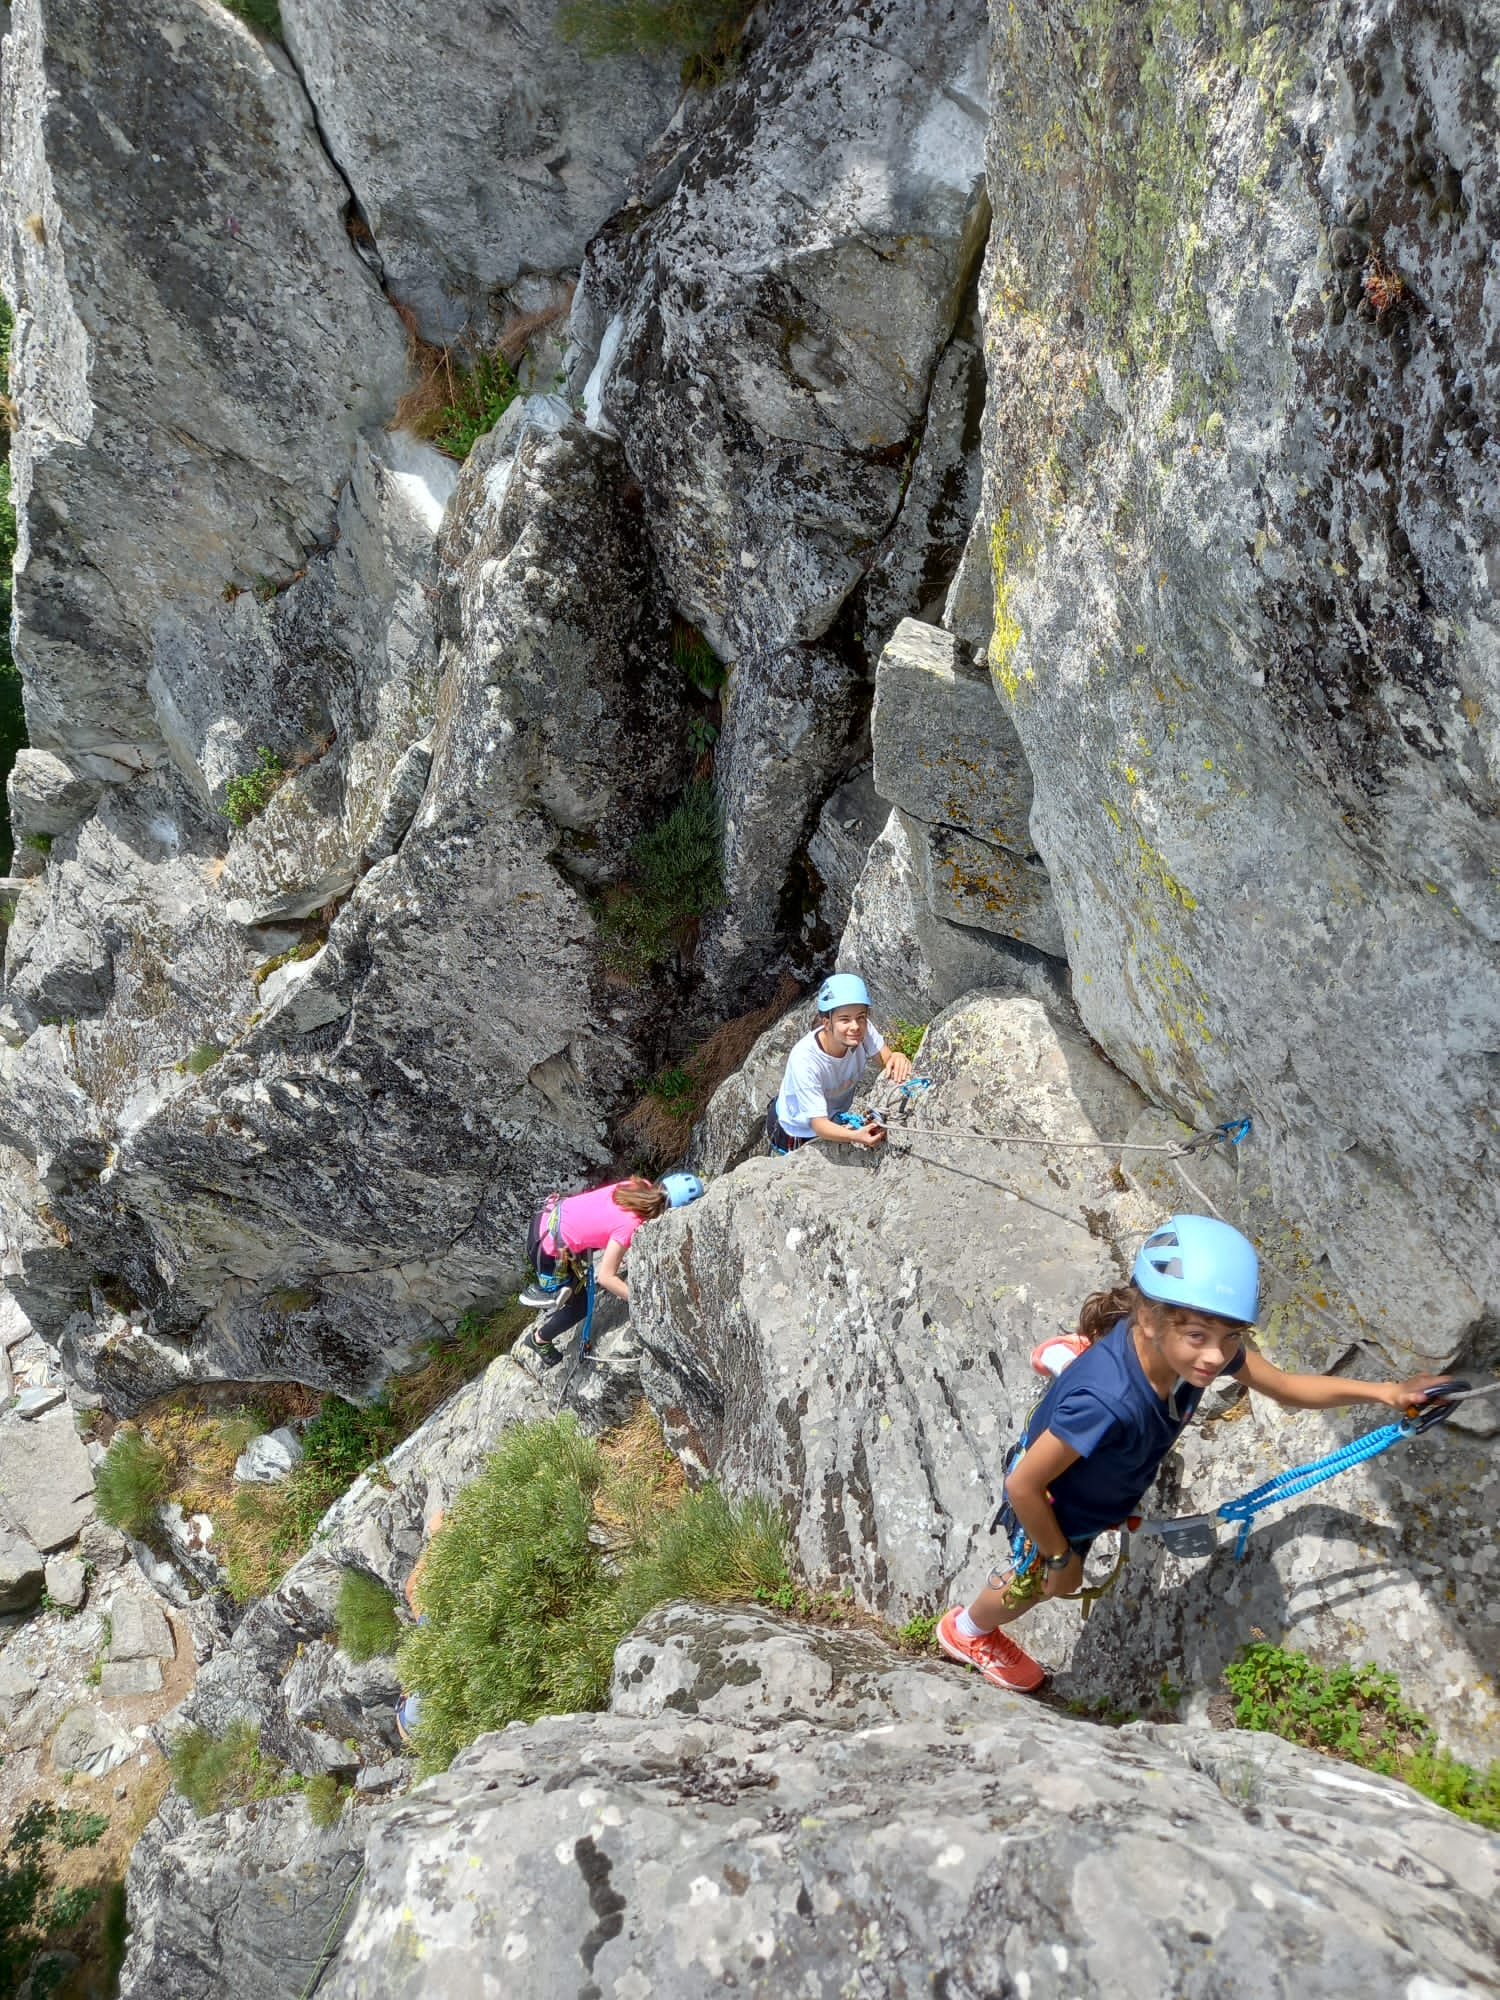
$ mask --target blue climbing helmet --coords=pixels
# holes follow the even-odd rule
[[[855,974],[836,973],[826,978],[818,992],[817,1001],[818,1012],[825,1015],[840,1007],[849,1006],[870,1007],[870,997],[864,981]]]
[[[1242,1233],[1223,1221],[1190,1214],[1174,1215],[1148,1237],[1137,1254],[1131,1280],[1145,1296],[1156,1301],[1198,1309],[1238,1323],[1251,1324],[1258,1317],[1258,1253]]]
[[[689,1173],[674,1173],[666,1175],[660,1184],[667,1197],[669,1206],[674,1209],[685,1206],[703,1195],[704,1185],[697,1175]]]

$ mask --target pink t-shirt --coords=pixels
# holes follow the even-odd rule
[[[608,1185],[564,1198],[560,1204],[559,1223],[565,1247],[576,1252],[601,1250],[613,1239],[628,1249],[636,1229],[644,1218],[615,1204],[612,1198],[614,1189],[620,1182]]]

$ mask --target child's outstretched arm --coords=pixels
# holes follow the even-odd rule
[[[1424,1373],[1404,1381],[1363,1382],[1325,1375],[1290,1374],[1276,1367],[1246,1342],[1244,1364],[1237,1378],[1251,1389],[1284,1406],[1303,1409],[1329,1409],[1357,1403],[1377,1403],[1401,1410],[1419,1401],[1424,1392],[1447,1377]]]

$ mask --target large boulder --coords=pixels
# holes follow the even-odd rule
[[[951,902],[947,912],[935,906],[930,847],[924,825],[895,808],[870,847],[853,894],[837,955],[840,967],[858,972],[865,979],[881,1024],[897,1018],[922,1023],[975,989],[1007,989],[1039,997],[1063,992],[1065,969],[1052,957],[993,928],[954,920]]]
[[[15,599],[30,739],[83,773],[117,779],[159,756],[164,734],[148,679],[175,612],[203,613],[229,590],[286,582],[327,539],[358,429],[388,414],[401,390],[404,333],[344,230],[347,190],[322,149],[309,101],[285,57],[223,8],[173,0],[125,15],[103,0],[23,0],[11,10],[4,74],[0,281],[16,313],[10,388],[22,414],[12,453],[19,531]]]
[[[1500,1188],[1493,1166],[1497,994],[1495,569],[1500,546],[1500,348],[1492,247],[1500,190],[1500,9],[1490,0],[1321,1],[1290,16],[1263,0],[1237,11],[1062,13],[1043,0],[997,11],[988,163],[995,222],[987,293],[987,521],[997,608],[989,657],[1036,781],[1032,828],[1058,903],[1084,1021],[1115,1062],[1193,1124],[1252,1107],[1277,1202],[1353,1295],[1376,1339],[1414,1364],[1493,1356]]]
[[[559,0],[527,0],[521,6],[424,14],[415,45],[411,10],[396,0],[285,0],[280,12],[287,42],[319,116],[320,129],[360,206],[390,292],[410,310],[424,339],[444,344],[488,326],[493,297],[525,274],[576,270],[590,236],[622,202],[633,168],[670,119],[680,94],[680,58],[672,52],[591,59],[559,33]]]
[[[1040,1392],[1029,1351],[1073,1323],[1085,1295],[1122,1281],[1143,1234],[1168,1208],[1214,1206],[1256,1232],[1264,1258],[1263,1344],[1280,1366],[1390,1378],[1398,1368],[1377,1351],[1319,1263],[1293,1256],[1254,1192],[1264,1164],[1253,1134],[1230,1160],[1170,1157],[1187,1132],[1151,1130],[1134,1087],[1104,1060],[1058,1003],[976,996],[932,1024],[921,1057],[932,1090],[892,1115],[890,1144],[870,1157],[812,1147],[788,1159],[752,1159],[639,1240],[631,1308],[647,1393],[683,1456],[736,1493],[769,1492],[786,1510],[798,1566],[898,1621],[974,1591],[1005,1549],[986,1532],[999,1494],[1003,1456]],[[1493,1439],[1449,1426],[1393,1449],[1267,1519],[1237,1563],[1228,1531],[1210,1559],[1173,1556],[1152,1540],[1083,1626],[1073,1606],[1044,1608],[1028,1619],[1028,1638],[1068,1699],[1147,1705],[1162,1678],[1205,1700],[1240,1646],[1265,1635],[1325,1658],[1370,1660],[1389,1668],[1462,1753],[1493,1757],[1500,1748],[1500,1707],[1485,1666],[1496,1641],[1489,1578],[1500,1490]],[[1297,1415],[1239,1400],[1188,1435],[1147,1503],[1154,1516],[1203,1511],[1372,1427],[1362,1415]]]
[[[94,1514],[94,1477],[85,1443],[78,1433],[70,1406],[64,1402],[27,1421],[15,1409],[0,1416],[0,1521],[8,1516],[34,1548],[46,1554],[72,1543]]]
[[[393,2000],[482,1990],[501,1963],[508,1993],[698,1996],[713,1988],[830,1995],[857,1990],[891,1996],[1108,1993],[1144,2000],[1189,1993],[1222,2000],[1245,1991],[1245,1967],[1262,1967],[1266,1992],[1290,1991],[1281,1969],[1294,1965],[1297,1993],[1332,2000],[1372,1993],[1480,1992],[1488,1985],[1499,1940],[1500,1843],[1405,1789],[1272,1739],[1140,1724],[1108,1731],[955,1676],[947,1700],[914,1716],[905,1706],[922,1672],[868,1642],[829,1639],[732,1612],[698,1619],[707,1652],[717,1623],[733,1666],[728,1680],[701,1676],[657,1713],[553,1718],[482,1739],[409,1799],[381,1812],[368,1842],[358,1907],[322,1989],[336,2000]],[[635,1659],[676,1635],[658,1618],[634,1642]],[[790,1697],[763,1705],[755,1685]]]

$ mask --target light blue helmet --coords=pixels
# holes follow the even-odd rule
[[[1190,1214],[1174,1215],[1148,1237],[1137,1254],[1131,1280],[1146,1297],[1160,1302],[1184,1306],[1249,1325],[1258,1315],[1258,1256],[1245,1236],[1224,1221]]]
[[[837,973],[825,979],[817,995],[817,1010],[823,1014],[831,1013],[834,1009],[845,1006],[870,1006],[870,997],[864,982],[857,975]]]
[[[697,1175],[689,1173],[674,1173],[666,1175],[660,1184],[668,1199],[669,1206],[674,1209],[685,1206],[704,1195],[704,1185]]]

